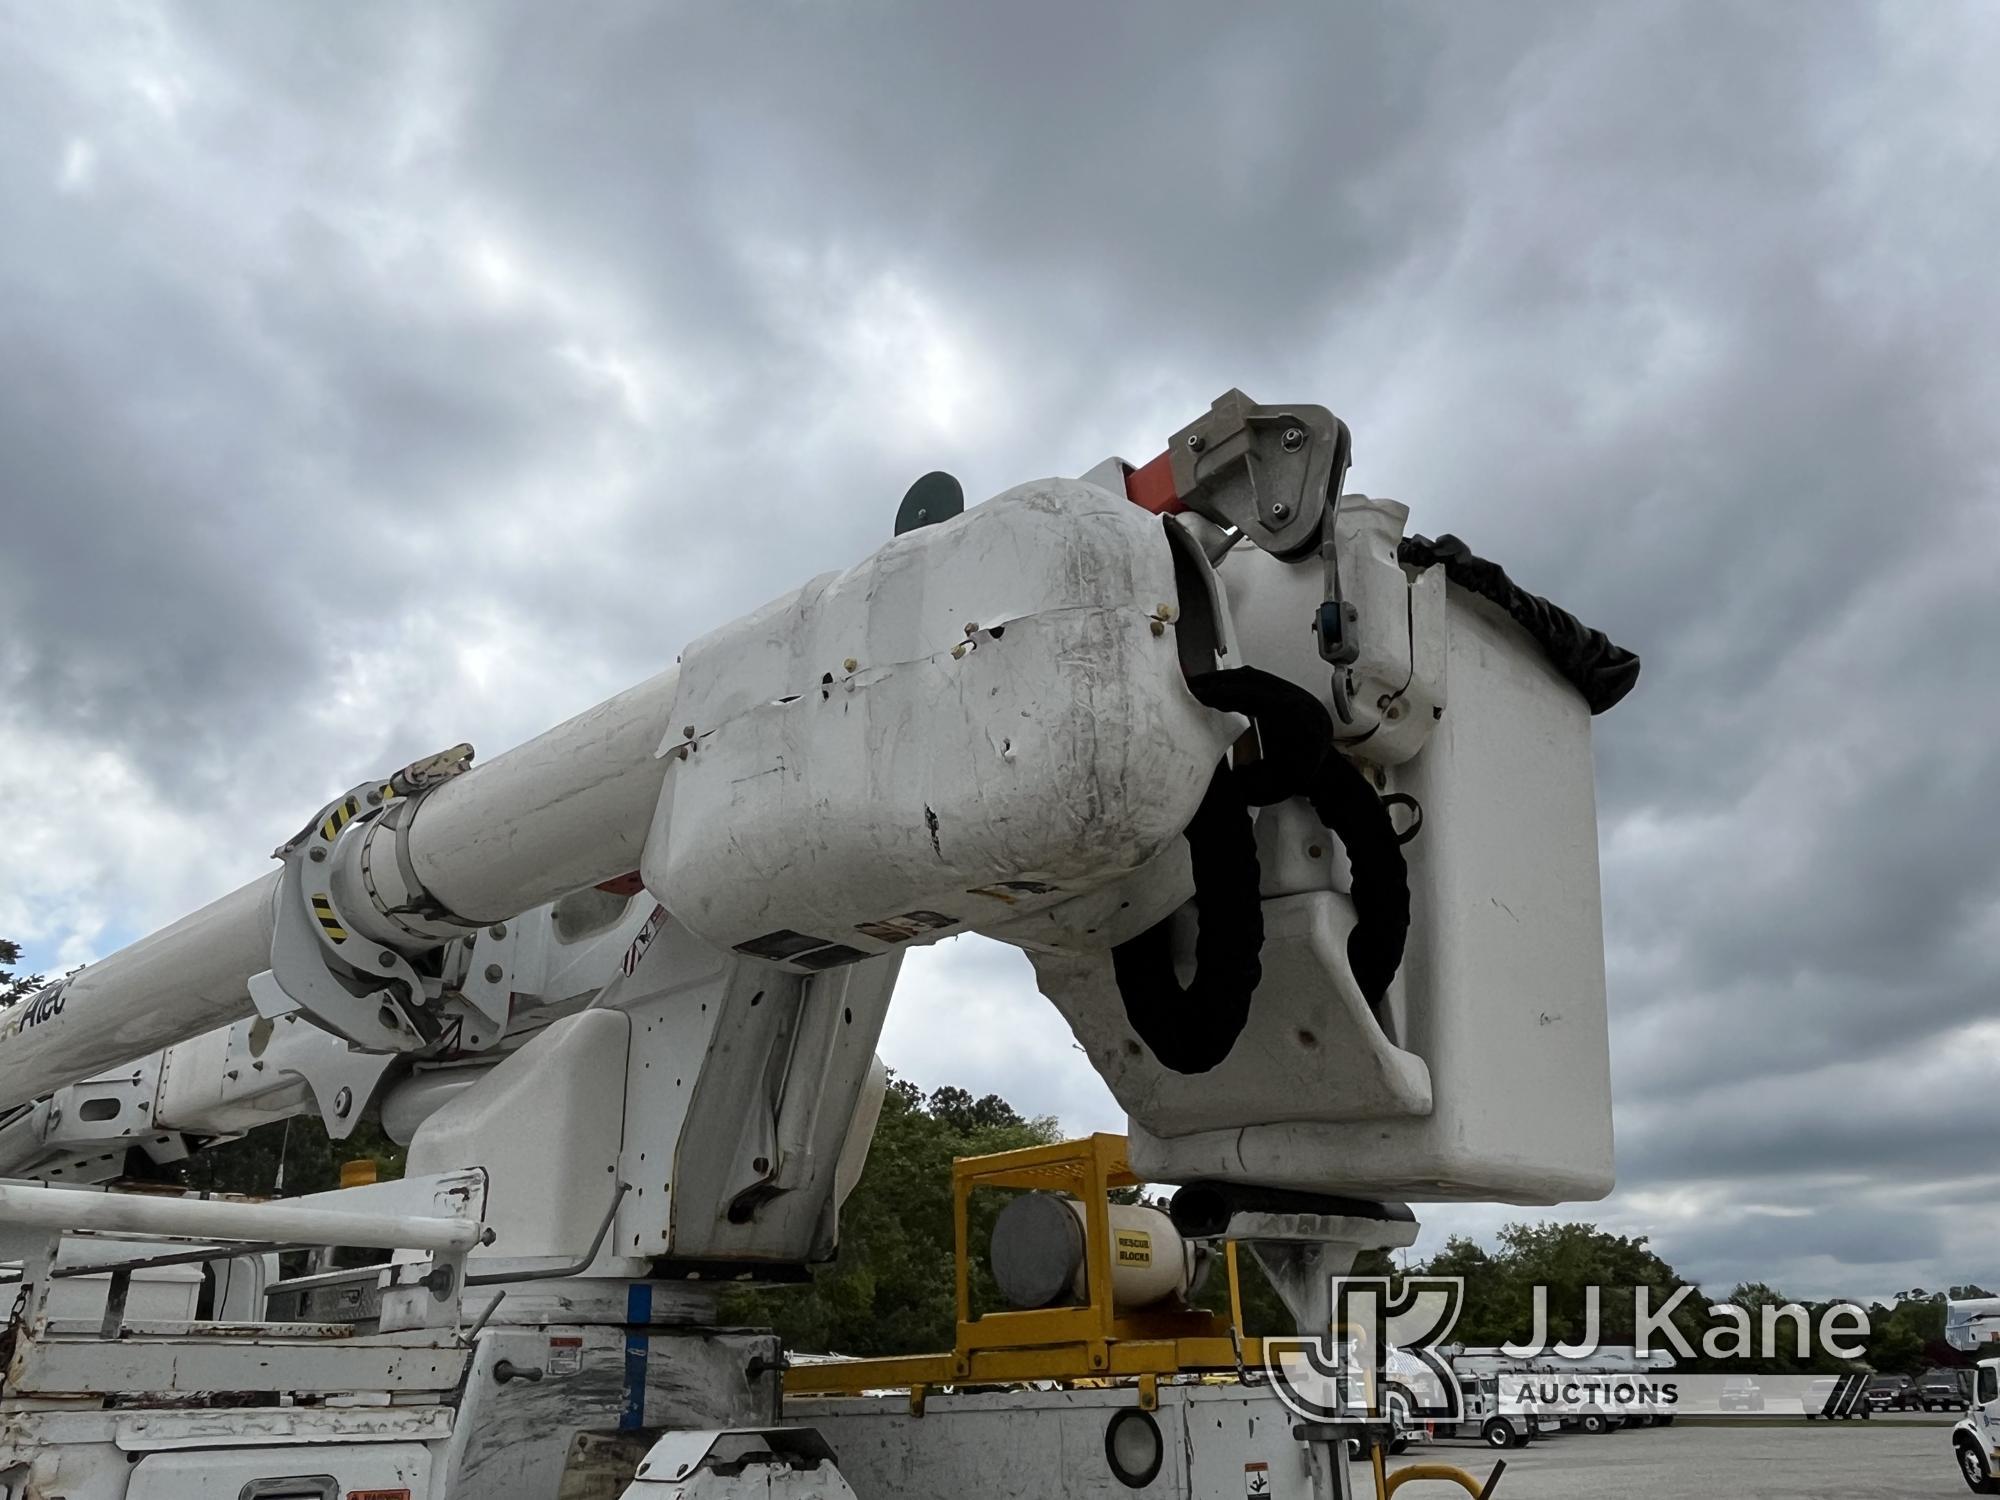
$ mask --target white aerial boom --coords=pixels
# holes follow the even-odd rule
[[[656,755],[678,676],[671,668],[461,778],[446,773],[426,784],[420,834],[408,816],[340,820],[345,843],[323,837],[322,827],[346,806],[342,797],[307,830],[309,860],[339,850],[318,889],[338,890],[358,940],[379,939],[374,951],[422,952],[636,867],[666,766]],[[14,1008],[0,1026],[0,1109],[15,1107],[58,1086],[251,1014],[250,978],[270,968],[281,873],[273,872],[107,957]],[[369,813],[409,814],[414,798],[398,799],[385,784],[357,789],[358,804]],[[401,1020],[389,1029],[372,1013],[358,1046],[409,1041],[415,1033]],[[456,770],[465,758],[444,758],[440,767]]]
[[[380,1335],[443,1320],[414,1289],[509,1283],[479,1348],[548,1313],[522,1283],[573,1276],[563,1316],[583,1324],[698,1326],[714,1309],[688,1286],[721,1273],[776,1276],[829,1256],[881,1093],[873,1049],[904,950],[966,931],[1013,943],[1129,1116],[1132,1170],[1184,1188],[1175,1212],[1185,1234],[1249,1240],[1306,1324],[1325,1321],[1325,1279],[1366,1243],[1406,1243],[1415,1228],[1392,1199],[1545,1202],[1601,1195],[1612,1183],[1609,1090],[1589,718],[1628,690],[1638,662],[1448,539],[1405,537],[1403,506],[1341,493],[1349,434],[1323,407],[1259,407],[1231,391],[1150,463],[1025,484],[960,514],[954,487],[927,483],[882,549],[696,641],[662,673],[477,769],[461,745],[336,797],[276,852],[280,869],[18,1005],[0,1026],[0,1171],[65,1183],[116,1176],[132,1147],[163,1161],[265,1119],[311,1107],[338,1137],[371,1112],[410,1147],[406,1213],[464,1213],[464,1174],[477,1173],[483,1240],[449,1263],[416,1254],[382,1278]],[[437,1494],[556,1494],[533,1483],[472,1489],[464,1453],[441,1458]],[[657,1412],[626,1370],[648,1430],[719,1424],[715,1410]],[[477,1420],[507,1423],[505,1373]]]

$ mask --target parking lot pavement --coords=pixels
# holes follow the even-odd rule
[[[1620,1495],[1649,1500],[1965,1500],[1969,1493],[1955,1471],[1947,1427],[1934,1421],[1777,1425],[1721,1425],[1639,1430],[1594,1437],[1569,1433],[1503,1454],[1470,1442],[1421,1445],[1391,1466],[1424,1460],[1453,1463],[1483,1478],[1498,1457],[1508,1462],[1495,1500],[1603,1500]],[[1415,1484],[1400,1492],[1410,1500],[1459,1494],[1443,1484]]]

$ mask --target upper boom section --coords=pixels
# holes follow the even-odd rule
[[[1589,719],[1629,688],[1638,663],[1456,542],[1405,536],[1403,506],[1341,493],[1349,433],[1324,407],[1262,407],[1231,391],[1143,467],[1110,460],[1083,478],[1038,480],[937,523],[918,524],[846,572],[826,575],[693,643],[679,665],[476,770],[465,746],[337,798],[279,851],[282,869],[27,1001],[0,1028],[0,1109],[252,1013],[305,1015],[361,1053],[416,1056],[493,1044],[512,1019],[504,966],[469,957],[521,912],[636,871],[685,940],[795,979],[884,960],[954,932],[977,931],[1025,949],[1046,992],[1130,1115],[1134,1164],[1149,1177],[1408,1197],[1546,1201],[1603,1193],[1611,1182],[1609,1091]]]

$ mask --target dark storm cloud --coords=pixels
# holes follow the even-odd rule
[[[1753,1183],[1758,1192],[1781,1191],[1803,1166],[1828,1174],[1900,1183],[1960,1168],[1967,1121],[1955,1101],[1974,1093],[1991,1076],[1991,1029],[1942,1054],[1925,1043],[1881,1047],[1789,1077],[1753,1079],[1646,1097],[1633,1107],[1622,1162],[1639,1182],[1666,1180]]]
[[[206,6],[120,20],[38,11],[0,52],[0,175],[11,231],[0,239],[0,680],[18,737],[115,750],[162,806],[210,795],[215,829],[297,823],[295,803],[464,734],[491,750],[654,668],[690,637],[874,546],[913,473],[950,466],[975,495],[1120,451],[1139,459],[1223,387],[1327,401],[1355,427],[1358,487],[1404,499],[1421,531],[1453,530],[1647,657],[1641,691],[1598,725],[1606,903],[1626,1192],[1754,1190],[1840,1162],[1880,1183],[1950,1170],[1951,1142],[1906,1089],[1872,1090],[1841,1070],[1881,1056],[1920,1079],[1992,1003],[2000,717],[1985,652],[2000,623],[1983,560],[1995,537],[1996,130],[1991,22],[1968,6],[1365,6],[1293,11],[1030,4],[991,8],[522,6],[506,13]],[[958,958],[938,970],[964,998],[1024,984],[1018,963]],[[995,1079],[1058,1111],[1015,1050],[995,1048]],[[1661,1220],[1662,1243],[1728,1265],[1684,1220]],[[1943,1204],[1909,1231],[1906,1260],[1934,1254]],[[288,768],[254,797],[240,785],[245,762]],[[1758,1219],[1776,1254],[1798,1221]],[[1837,1084],[1852,1107],[1829,1127],[1823,1096]]]
[[[1937,1226],[1922,1220],[1898,1221],[1873,1208],[1837,1207],[1805,1217],[1757,1213],[1710,1226],[1697,1226],[1678,1232],[1673,1250],[1682,1273],[1705,1276],[1700,1283],[1722,1291],[1744,1279],[1760,1279],[1790,1293],[1777,1268],[1793,1260],[1823,1261],[1842,1268],[1858,1296],[1873,1296],[1882,1271],[1935,1256],[1944,1246]],[[1712,1267],[1774,1267],[1768,1275],[1713,1276]]]

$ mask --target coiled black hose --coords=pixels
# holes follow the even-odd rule
[[[1349,939],[1347,957],[1370,1008],[1378,1007],[1403,958],[1410,916],[1407,870],[1390,813],[1359,770],[1331,748],[1332,721],[1318,698],[1287,680],[1251,667],[1193,675],[1187,684],[1198,701],[1220,711],[1244,714],[1256,726],[1261,756],[1235,768],[1224,758],[1186,831],[1193,868],[1197,922],[1194,976],[1183,988],[1173,968],[1171,918],[1113,949],[1114,974],[1130,1025],[1163,1066],[1186,1075],[1208,1071],[1226,1059],[1244,1026],[1262,973],[1261,875],[1249,809],[1303,796],[1349,854],[1356,925]]]

